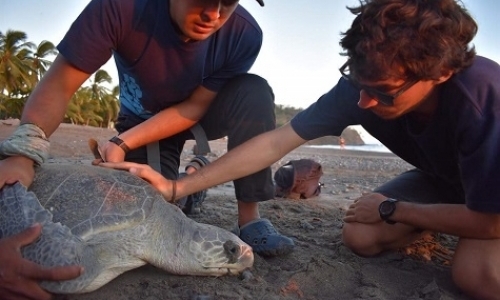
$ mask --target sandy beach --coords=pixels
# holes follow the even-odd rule
[[[267,201],[261,204],[261,216],[270,219],[281,233],[294,238],[297,248],[292,254],[282,257],[264,258],[257,255],[250,276],[197,277],[172,275],[149,265],[127,272],[93,293],[77,295],[59,295],[54,299],[82,300],[99,299],[114,299],[118,300],[139,299],[149,300],[162,299],[195,299],[199,300],[224,299],[413,299],[468,299],[453,284],[449,265],[443,257],[431,256],[429,260],[400,251],[389,253],[376,258],[362,258],[355,255],[341,243],[342,220],[345,208],[364,191],[368,191],[412,167],[390,153],[374,153],[345,150],[317,149],[303,146],[295,150],[272,166],[274,170],[291,159],[306,158],[314,159],[322,164],[324,172],[322,180],[325,184],[319,197],[306,200],[279,199]],[[63,124],[51,138],[51,154],[50,163],[61,163],[90,164],[92,157],[86,142],[91,137],[103,142],[115,134],[113,130]],[[191,217],[197,221],[211,224],[231,230],[236,225],[237,213],[232,183],[226,183],[210,189],[200,214]],[[226,152],[224,140],[210,142],[212,152],[207,158],[214,160]],[[3,121],[0,125],[0,141],[12,132],[16,125]],[[193,142],[187,142],[180,164],[186,164],[193,156],[192,152]],[[453,251],[454,238],[441,235],[436,238],[449,251]]]

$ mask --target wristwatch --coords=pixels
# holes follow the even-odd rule
[[[122,139],[117,136],[113,136],[109,141],[119,146],[125,153],[125,154],[129,152],[130,150],[130,149]]]
[[[379,213],[382,220],[389,224],[395,224],[396,222],[389,219],[394,213],[396,208],[396,204],[398,200],[391,198],[387,198],[386,200],[382,202],[379,206]]]

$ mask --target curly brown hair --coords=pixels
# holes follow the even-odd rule
[[[340,43],[345,51],[342,55],[348,56],[346,66],[355,78],[373,81],[384,80],[391,78],[404,79],[435,80],[449,72],[455,73],[471,65],[476,53],[474,47],[469,44],[477,32],[477,24],[464,7],[462,3],[454,0],[360,0],[360,7],[347,7],[356,16],[350,29],[344,33]]]

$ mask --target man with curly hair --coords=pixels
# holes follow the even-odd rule
[[[416,167],[354,201],[347,211],[344,220],[343,243],[361,256],[375,256],[385,251],[399,248],[416,240],[427,230],[459,236],[459,241],[453,258],[452,273],[454,281],[466,294],[478,299],[493,299],[500,295],[500,137],[500,66],[487,58],[476,56],[474,48],[469,45],[477,31],[477,24],[461,4],[454,0],[365,0],[349,11],[356,15],[351,27],[343,35],[341,42],[347,61],[340,70],[342,77],[335,86],[307,109],[296,116],[289,124],[255,138],[235,149],[200,171],[177,182],[179,196],[252,173],[275,162],[287,153],[305,142],[322,136],[333,135],[339,136],[347,126],[359,124],[394,153]],[[168,199],[171,195],[170,183],[159,179],[148,167],[123,164],[111,166],[126,169],[153,182]],[[248,163],[240,164],[243,159]]]
[[[84,82],[113,56],[118,70],[120,85],[120,113],[116,127],[120,134],[102,146],[102,156],[107,161],[119,162],[124,160],[142,163],[152,161],[165,178],[177,179],[181,154],[185,141],[194,137],[191,128],[200,125],[209,140],[228,136],[228,150],[257,135],[275,128],[274,95],[266,80],[248,72],[260,52],[263,36],[262,30],[254,18],[235,0],[92,0],[74,22],[58,46],[59,54],[49,70],[32,93],[24,109],[20,125],[12,135],[0,144],[0,179],[0,187],[19,181],[29,187],[34,177],[34,166],[42,164],[48,156],[49,138],[63,120],[70,98]],[[286,255],[294,250],[293,239],[280,234],[268,220],[260,217],[258,203],[275,197],[271,169],[267,167],[257,170],[248,176],[235,180],[235,196],[238,201],[237,221],[242,239],[253,247],[255,253],[266,256]],[[76,268],[43,272],[17,255],[21,246],[34,240],[40,228],[36,226],[19,235],[0,241],[0,294],[22,297],[45,298],[50,297],[36,285],[38,279],[59,280],[78,275],[81,270]],[[263,7],[263,0],[256,0]]]

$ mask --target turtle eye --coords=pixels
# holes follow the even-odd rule
[[[240,254],[239,247],[236,243],[230,240],[229,240],[225,242],[223,246],[226,254],[229,259],[229,263],[233,263],[237,262],[239,254]]]

